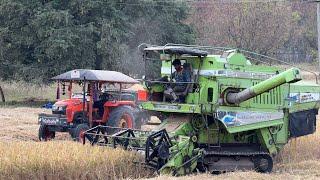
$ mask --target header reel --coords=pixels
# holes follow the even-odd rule
[[[93,145],[107,146],[111,147],[116,148],[120,147],[126,150],[134,150],[145,154],[145,164],[150,167],[154,169],[159,170],[163,165],[167,163],[170,154],[169,150],[173,145],[167,132],[165,129],[158,131],[154,132],[131,129],[127,129],[100,125],[86,131],[84,134],[85,137],[83,143],[84,144],[86,143],[86,139],[89,140],[90,144]]]

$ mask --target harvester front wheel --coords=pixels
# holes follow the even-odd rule
[[[119,106],[121,107],[117,107],[111,111],[107,124],[109,126],[123,128],[134,128],[136,129],[141,128],[136,126],[136,125],[140,124],[135,122],[135,119],[133,114],[134,110],[132,107],[128,106]]]
[[[83,123],[84,124],[78,124],[73,131],[74,134],[73,134],[75,141],[82,142],[84,141],[84,132],[89,129],[89,126],[87,124]]]
[[[46,125],[40,125],[38,133],[38,137],[40,141],[47,141],[51,140],[55,138],[55,133],[54,131],[50,131],[48,126]]]

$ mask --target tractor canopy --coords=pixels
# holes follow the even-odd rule
[[[122,73],[114,71],[98,70],[80,69],[76,69],[64,73],[59,75],[52,78],[53,80],[64,81],[82,81],[80,80],[93,81],[106,82],[117,83],[134,84],[139,83],[138,81]]]

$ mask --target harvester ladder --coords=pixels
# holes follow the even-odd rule
[[[219,148],[220,149],[221,148],[220,139],[220,128],[217,120],[214,121],[217,128],[216,129],[212,129],[212,131],[215,131],[217,135],[217,143],[213,145],[214,144],[209,144],[209,148],[208,146],[209,150],[211,148]]]
[[[214,149],[212,148],[217,149],[217,148],[219,149],[221,148],[220,139],[220,127],[217,120],[214,121],[214,122],[216,126],[216,128],[214,129],[210,129],[208,126],[208,118],[206,114],[205,116],[206,127],[207,133],[207,140],[208,138],[207,144],[207,148],[210,149]],[[217,141],[215,144],[209,143],[211,142],[210,140],[210,136],[212,133],[209,132],[215,132],[217,133],[213,133],[213,134],[217,134]]]

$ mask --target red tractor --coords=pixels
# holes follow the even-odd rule
[[[137,118],[139,114],[138,102],[146,100],[146,92],[143,90],[127,90],[123,88],[123,85],[137,84],[138,81],[120,72],[110,71],[77,69],[64,73],[53,78],[58,83],[57,94],[58,101],[52,106],[52,114],[39,114],[39,122],[40,126],[39,131],[39,141],[45,141],[55,139],[55,132],[68,132],[74,140],[81,141],[83,140],[83,132],[94,126],[103,125],[125,128],[129,128],[140,129],[142,122],[141,117]],[[82,93],[73,93],[72,90],[73,84],[79,84],[82,89]],[[65,90],[67,86],[69,98],[64,100],[60,100],[60,86],[62,90],[62,94],[65,94]],[[114,86],[111,90],[110,86]]]

